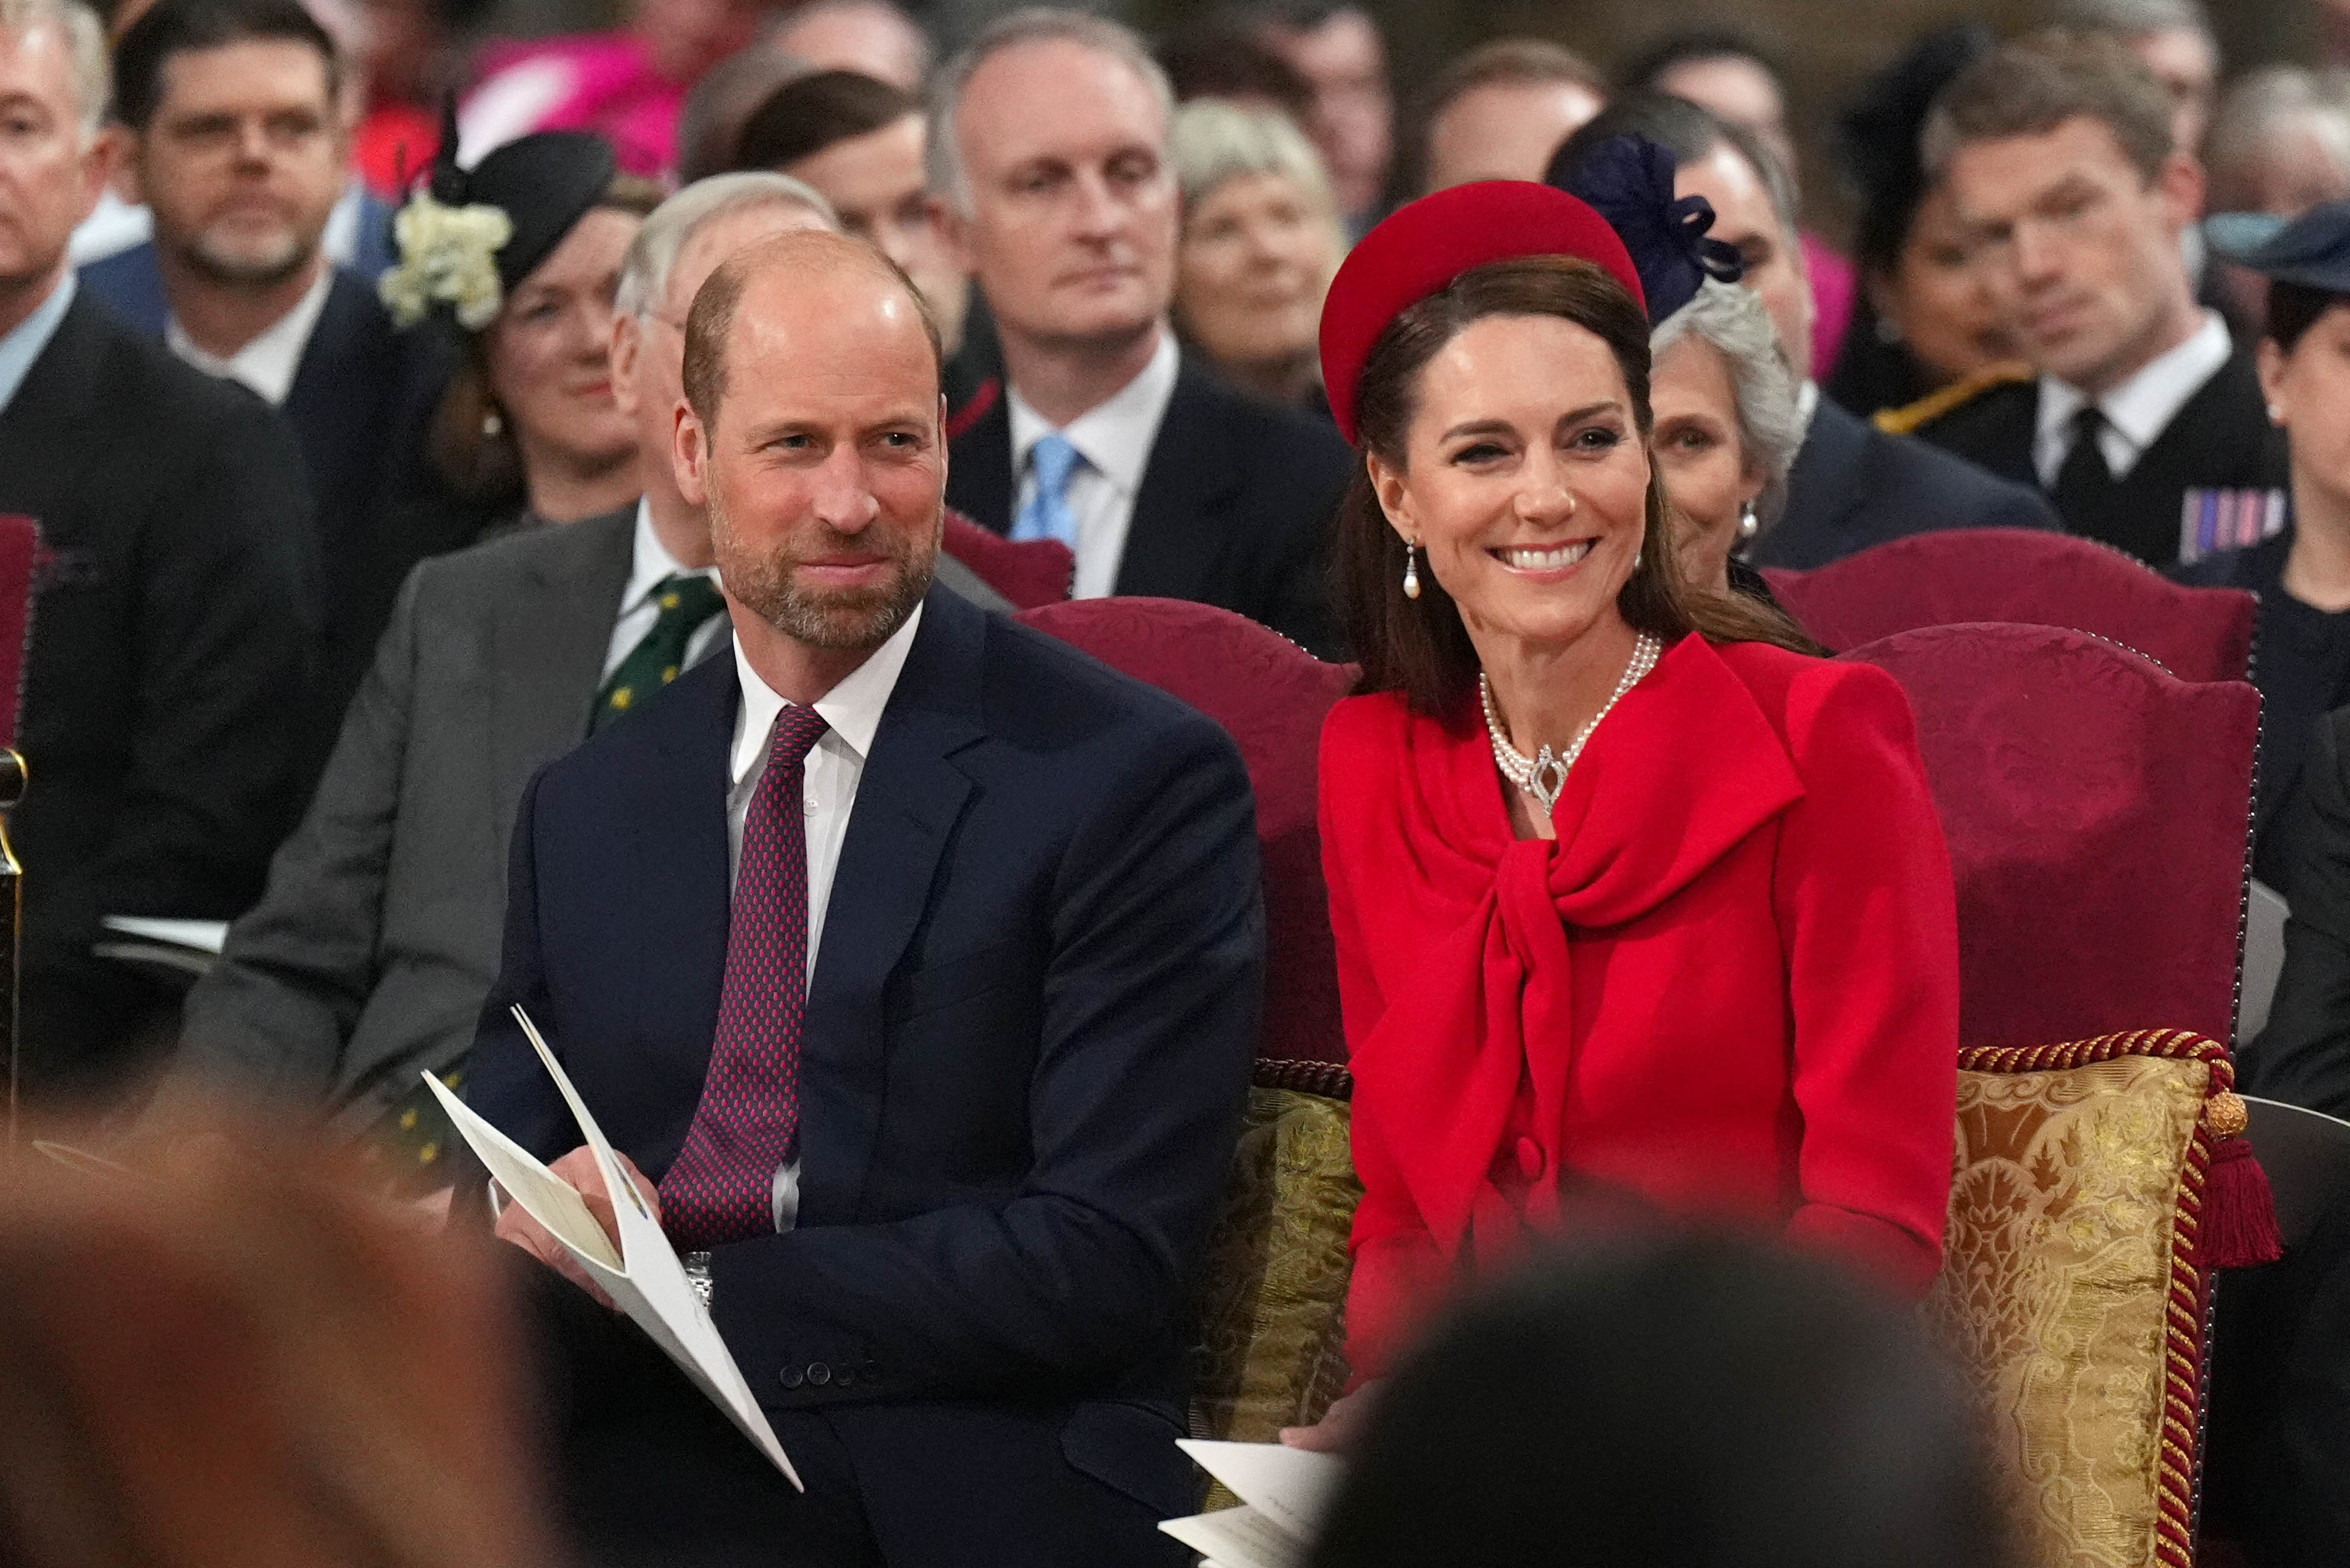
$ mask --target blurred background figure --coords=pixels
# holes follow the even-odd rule
[[[1323,298],[1346,249],[1346,236],[1331,187],[1313,146],[1284,116],[1271,110],[1203,100],[1180,107],[1172,122],[1171,147],[1183,202],[1173,310],[1177,327],[1230,381],[1271,400],[1327,412],[1320,387],[1318,329]]]
[[[2257,348],[2257,367],[2269,420],[2284,430],[2289,454],[2290,493],[2275,496],[2273,510],[2290,514],[2289,524],[2255,544],[2204,557],[2179,571],[2184,581],[2253,589],[2261,598],[2254,679],[2263,696],[2253,859],[2254,875],[2276,889],[2286,890],[2293,851],[2288,829],[2314,726],[2321,716],[2350,702],[2350,202],[2318,206],[2291,224],[2272,218],[2251,229],[2258,241],[2227,252],[2230,259],[2262,278],[2269,287],[2266,325]]]
[[[1756,296],[1731,284],[1709,280],[1689,302],[1657,323],[1651,335],[1651,451],[1679,524],[1676,537],[1687,582],[1723,593],[1735,586],[1759,592],[1760,577],[1732,567],[1732,556],[1779,523],[1786,504],[1789,473],[1805,436],[1796,382],[1781,349],[1770,316]]]
[[[425,517],[403,519],[401,532],[431,554],[463,547],[493,530],[577,521],[629,504],[641,493],[636,431],[614,403],[608,358],[615,292],[623,256],[645,217],[660,200],[658,186],[614,171],[612,151],[598,137],[577,132],[547,132],[502,146],[463,176],[462,200],[502,210],[514,225],[514,237],[495,254],[503,302],[485,327],[463,332],[459,361],[433,416],[427,453],[453,497]]]
[[[1960,1386],[1924,1341],[1913,1316],[1825,1264],[1732,1239],[1699,1238],[1597,1241],[1528,1270],[1438,1328],[1386,1389],[1310,1559],[1315,1568],[1706,1568],[1725,1563],[1801,1563],[1808,1568],[2000,1568],[2010,1563],[1991,1468]]]
[[[422,1231],[420,1220],[376,1198],[350,1164],[283,1126],[210,1120],[171,1127],[167,1142],[120,1155],[135,1168],[61,1165],[27,1148],[0,1149],[0,1274],[11,1282],[0,1304],[0,1560],[16,1568],[190,1568],[229,1562],[254,1568],[535,1568],[552,1562],[539,1490],[545,1469],[519,1408],[526,1372],[503,1288],[509,1264],[482,1238]]]
[[[920,90],[932,63],[930,38],[904,9],[888,0],[816,0],[792,12],[766,40],[769,47],[819,69],[853,70],[915,94]]]
[[[968,275],[943,231],[937,202],[926,186],[927,118],[920,101],[896,85],[855,71],[827,68],[801,77],[774,92],[746,120],[733,162],[739,170],[768,169],[805,182],[830,202],[844,232],[872,244],[906,271],[931,306],[951,358],[961,348],[970,289]],[[950,408],[960,408],[972,393],[966,379],[955,374],[948,386]]]
[[[743,126],[754,111],[781,87],[816,68],[775,47],[771,37],[756,42],[723,60],[703,74],[688,93],[679,119],[677,178],[680,187],[733,168]]]
[[[1176,27],[1159,40],[1153,55],[1166,73],[1179,105],[1203,99],[1276,111],[1302,129],[1311,122],[1315,95],[1310,85],[1282,55],[1262,41],[1255,32],[1227,18],[1212,17],[1201,24]]]
[[[447,94],[462,86],[466,71],[466,43],[493,9],[493,0],[359,0],[357,38],[352,56],[361,96],[360,119],[353,132],[353,162],[370,192],[387,201],[399,201],[407,185],[430,168],[438,151],[441,105]]]
[[[1438,74],[1420,103],[1414,194],[1424,194],[1474,181],[1494,179],[1539,180],[1559,144],[1602,110],[1608,93],[1600,73],[1583,57],[1558,45],[1532,38],[1504,38],[1473,48]]]
[[[754,40],[758,11],[742,0],[635,0],[623,25],[612,30],[494,43],[484,49],[478,63],[480,79],[464,102],[460,120],[460,162],[470,166],[494,148],[534,131],[554,130],[593,130],[611,143],[622,172],[665,179],[676,169],[680,115],[689,88],[702,73]]]
[[[1620,76],[1624,89],[1659,92],[1699,104],[1724,120],[1752,131],[1794,181],[1802,164],[1789,125],[1789,98],[1782,67],[1757,40],[1736,29],[1698,28],[1669,35],[1651,44]],[[1852,318],[1856,285],[1853,265],[1822,236],[1806,227],[1801,233],[1806,278],[1814,300],[1810,359],[1814,375],[1825,378],[1835,365]]]
[[[1933,30],[1866,85],[1838,121],[1835,150],[1858,202],[1854,245],[1862,285],[1852,325],[1825,389],[1832,399],[1859,415],[1906,407],[1937,389],[2016,359],[2015,345],[1977,264],[1973,247],[1945,192],[1929,181],[1918,153],[1918,136],[1934,99],[1965,67],[1994,47],[1994,36],[1979,22],[1960,22]]]
[[[2161,82],[2172,103],[2174,144],[2179,151],[2199,155],[2212,117],[2221,63],[2219,46],[2201,0],[2058,0],[2051,18],[2054,25],[2073,31],[2102,33],[2118,39]]]
[[[1394,106],[1384,39],[1377,23],[1360,5],[1321,0],[1262,0],[1240,13],[1254,23],[1258,39],[1281,56],[1310,85],[1312,111],[1305,125],[1318,148],[1351,237],[1357,236],[1380,216],[1394,151]]]
[[[2207,139],[2206,165],[2209,185],[2207,230],[2221,252],[2236,247],[2228,237],[2235,213],[2255,213],[2292,219],[2322,203],[2350,198],[2350,86],[2337,73],[2323,76],[2294,66],[2273,66],[2249,72],[2229,86],[2220,101]],[[2264,326],[2266,286],[2260,274],[2228,262],[2222,254],[2212,261],[2218,304],[2240,341],[2257,341]]]

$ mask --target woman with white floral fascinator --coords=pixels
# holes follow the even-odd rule
[[[445,126],[442,159],[393,220],[399,263],[380,279],[380,296],[401,326],[436,320],[458,338],[457,363],[432,421],[430,456],[451,493],[398,532],[440,551],[510,526],[571,522],[631,504],[641,492],[632,428],[613,404],[608,360],[613,295],[623,254],[661,192],[650,182],[617,173],[613,151],[599,136],[573,130],[535,133],[493,150],[469,170],[456,166]]]

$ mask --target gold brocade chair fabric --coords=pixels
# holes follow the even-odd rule
[[[1348,1106],[1341,1096],[1273,1085],[1306,1081],[1279,1063],[1262,1063],[1251,1096],[1223,1213],[1212,1236],[1200,1303],[1201,1349],[1194,1386],[1193,1435],[1236,1441],[1272,1441],[1283,1427],[1317,1421],[1345,1384],[1344,1308],[1349,1273],[1348,1236],[1361,1189],[1351,1163]],[[1315,1064],[1311,1077],[1324,1086],[1346,1089],[1344,1070]]]
[[[2233,1186],[2256,1168],[2237,1160],[2244,1120],[2227,1053],[2213,1041],[2180,1032],[2143,1032],[2043,1047],[1971,1049],[1961,1054],[1956,1164],[1945,1267],[1925,1311],[1969,1367],[2008,1477],[2027,1563],[2069,1568],[2188,1568],[2193,1562],[2210,1267],[2231,1262],[2219,1231],[2238,1222],[2220,1209],[2250,1200]]]

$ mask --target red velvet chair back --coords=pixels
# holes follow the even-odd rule
[[[942,548],[1022,611],[1067,600],[1073,588],[1075,560],[1071,548],[1058,540],[1045,539],[1014,542],[996,534],[951,508],[945,515]]]
[[[0,514],[0,746],[15,747],[30,636],[34,576],[40,542],[37,523],[26,516]]]
[[[1206,712],[1231,732],[1247,765],[1256,798],[1268,926],[1268,979],[1263,1055],[1295,1062],[1344,1064],[1346,1057],[1317,827],[1318,745],[1324,718],[1355,681],[1355,667],[1323,663],[1282,637],[1234,613],[1190,602],[1143,597],[1080,600],[1024,612],[1018,618]]]
[[[2046,627],[1978,623],[1903,632],[1844,655],[1887,670],[1908,691],[1956,871],[1960,912],[1962,1046],[2022,1046],[2147,1028],[2182,1029],[2224,1041],[2232,1028],[2248,864],[2250,807],[2260,699],[2249,683],[2180,681],[2146,659],[2080,632]]]
[[[2243,680],[2248,675],[2256,619],[2256,597],[2244,590],[2181,587],[2121,553],[2096,542],[2049,532],[2001,528],[1939,531],[1890,542],[1810,571],[1765,568],[1762,574],[1783,607],[1815,639],[1831,649],[1846,650],[1905,631],[1928,627],[1990,621],[2064,627],[2093,634],[2141,652],[2186,681]]]

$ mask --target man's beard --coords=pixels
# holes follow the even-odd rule
[[[944,512],[931,522],[926,551],[913,535],[899,535],[889,554],[894,570],[888,582],[874,587],[812,593],[795,586],[793,569],[799,558],[783,545],[763,556],[738,536],[714,493],[708,505],[714,556],[726,587],[733,597],[780,632],[809,647],[840,652],[875,649],[905,623],[931,587]],[[870,532],[838,542],[871,549],[875,539]]]
[[[310,263],[319,248],[315,241],[305,243],[298,235],[287,234],[282,247],[265,254],[231,254],[216,244],[208,233],[198,233],[179,248],[189,266],[216,284],[270,286],[291,279]]]

